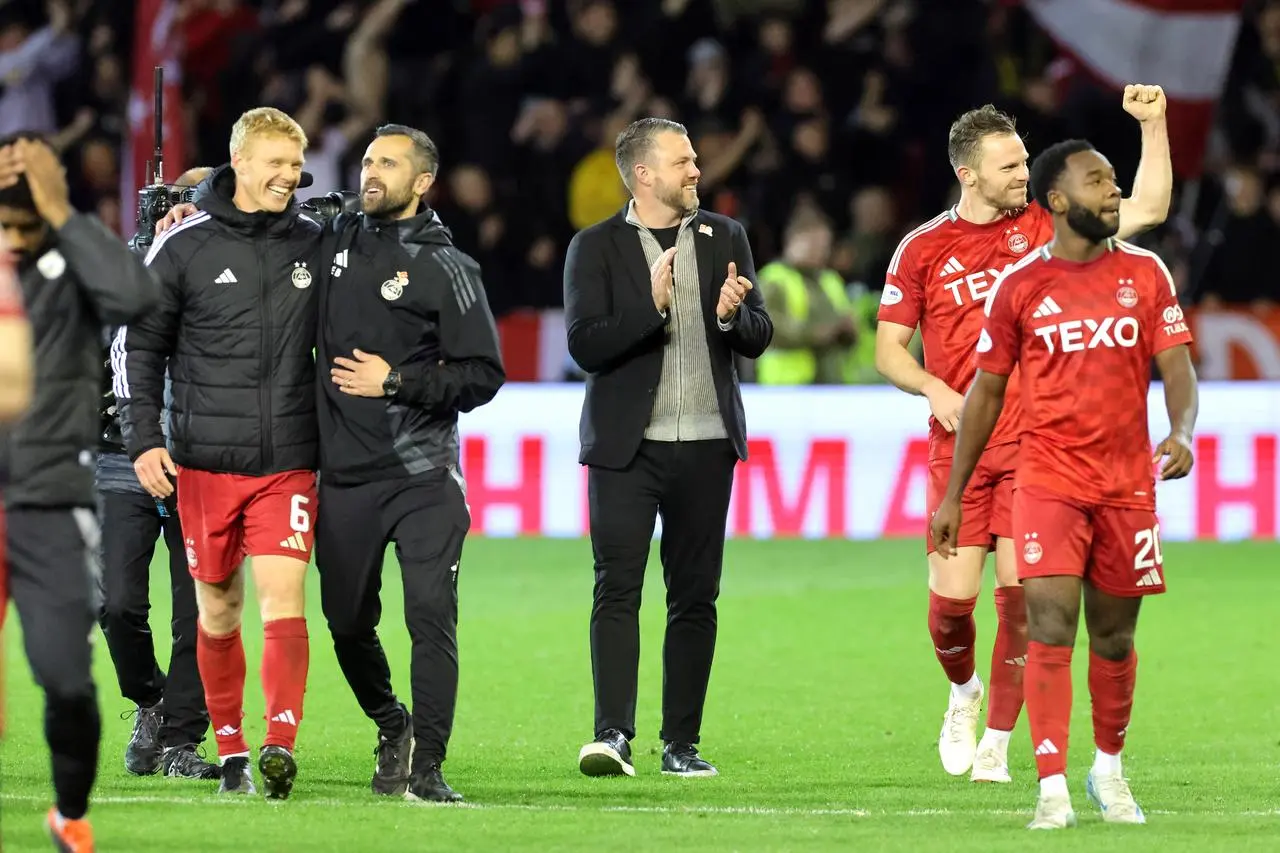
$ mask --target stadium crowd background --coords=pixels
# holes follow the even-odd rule
[[[392,119],[425,128],[442,148],[442,177],[430,197],[460,246],[481,262],[495,315],[560,306],[562,254],[574,231],[614,213],[626,199],[611,157],[614,135],[627,121],[644,114],[668,115],[687,124],[700,156],[703,206],[740,218],[749,229],[758,267],[778,255],[786,225],[797,211],[822,213],[838,236],[831,263],[854,289],[878,290],[898,238],[958,195],[944,149],[948,123],[961,111],[989,101],[1016,114],[1031,153],[1066,136],[1087,136],[1115,161],[1122,181],[1133,176],[1139,136],[1115,95],[1072,67],[1017,2],[968,0],[929,3],[900,0],[471,0],[167,0],[176,21],[188,165],[224,163],[228,129],[242,109],[269,103],[294,113],[312,138],[307,167],[317,178],[312,193],[358,186],[358,160],[374,125]],[[1280,1],[1248,3],[1201,178],[1178,183],[1169,222],[1139,240],[1165,257],[1188,304],[1223,303],[1267,310],[1280,288],[1266,253],[1280,241]],[[121,219],[121,152],[126,149],[134,4],[107,0],[0,0],[0,133],[28,126],[52,134],[64,153],[77,207],[96,211],[126,238],[134,227]]]

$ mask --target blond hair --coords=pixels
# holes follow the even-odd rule
[[[306,134],[296,120],[281,110],[271,107],[257,107],[244,112],[235,123],[231,133],[229,149],[232,156],[243,150],[249,138],[259,136],[280,136],[298,142],[305,151],[308,144]]]

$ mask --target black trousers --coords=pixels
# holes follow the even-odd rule
[[[188,570],[182,529],[171,502],[168,516],[160,516],[154,499],[146,493],[99,491],[102,524],[102,610],[99,618],[117,675],[121,696],[145,708],[165,701],[159,738],[163,748],[202,743],[208,730],[209,719],[197,663],[197,607],[193,580]],[[167,675],[158,665],[149,621],[149,590],[150,568],[157,541],[162,534],[167,545],[170,578],[172,644]]]
[[[315,551],[321,583],[322,608],[331,633],[338,662],[362,710],[388,738],[402,732],[403,714],[392,687],[389,665],[376,631],[381,615],[380,589],[386,544],[393,542],[403,581],[405,618],[412,645],[410,681],[414,738],[413,770],[417,771],[445,759],[453,724],[458,684],[457,629],[457,572],[470,519],[461,478],[455,472],[436,470],[420,477],[342,487],[320,481]]]
[[[646,565],[657,514],[663,519],[660,553],[666,590],[667,620],[663,651],[662,740],[697,744],[716,643],[718,596],[722,569],[726,522],[737,455],[728,441],[655,442],[645,440],[630,465],[624,470],[588,469],[590,531],[595,563],[594,599],[590,622],[590,642],[595,694],[595,735],[613,728],[634,739],[640,641],[639,612]]]
[[[57,808],[64,817],[77,820],[87,812],[90,794],[97,775],[101,722],[92,670],[91,634],[94,624],[99,527],[93,509],[86,507],[73,509],[11,508],[5,518],[10,593],[21,623],[25,651],[35,679],[45,694],[44,730],[50,753]]]

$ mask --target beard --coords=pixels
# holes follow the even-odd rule
[[[1016,191],[1006,186],[1001,187],[984,181],[980,181],[978,191],[983,200],[997,210],[1007,214],[1014,214],[1020,212],[1028,206],[1028,195],[1025,188]]]
[[[660,182],[656,188],[655,194],[659,201],[670,208],[679,212],[682,216],[687,215],[699,209],[700,204],[695,185],[691,200],[685,193],[685,187],[681,184],[671,186]]]
[[[1093,243],[1099,243],[1114,236],[1118,232],[1119,226],[1118,218],[1115,224],[1109,224],[1098,215],[1071,200],[1067,213],[1066,220],[1069,227],[1078,234]]]
[[[417,198],[414,194],[411,187],[405,187],[397,192],[380,183],[364,185],[361,189],[361,209],[365,215],[378,218],[397,218],[417,202]],[[365,201],[364,192],[371,187],[382,190],[381,196],[372,202]]]

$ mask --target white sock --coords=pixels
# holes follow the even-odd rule
[[[1106,753],[1099,749],[1096,752],[1093,768],[1096,775],[1112,776],[1121,774],[1122,770],[1121,758],[1120,754],[1113,755]]]
[[[978,696],[981,690],[981,683],[976,673],[968,681],[963,684],[952,683],[952,694],[953,698],[963,700],[973,700]]]
[[[1040,793],[1041,797],[1062,797],[1069,796],[1066,778],[1062,773],[1040,779]]]
[[[1011,732],[998,730],[987,728],[984,733],[979,746],[979,750],[989,748],[993,748],[997,749],[1001,752],[1007,754],[1008,747],[1011,736]]]
[[[220,764],[225,764],[230,758],[249,758],[249,752],[243,752],[229,755],[220,756]]]

